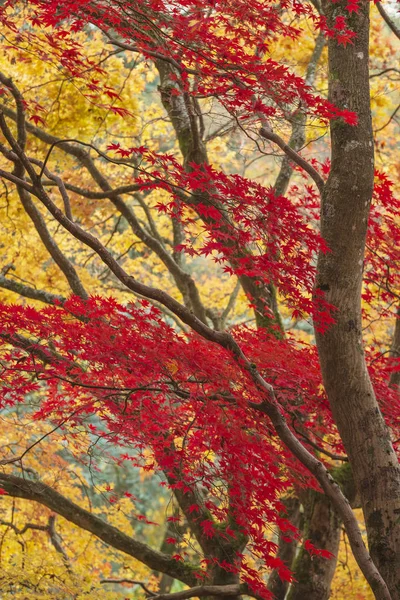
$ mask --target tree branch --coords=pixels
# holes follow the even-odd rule
[[[77,224],[70,221],[58,207],[54,204],[45,191],[40,181],[36,180],[35,193],[47,209],[59,223],[77,239],[93,249],[121,282],[133,291],[158,301],[174,312],[185,323],[204,338],[218,344],[230,352],[242,369],[247,370],[255,383],[262,393],[263,399],[260,404],[250,403],[251,407],[268,416],[273,424],[278,436],[287,447],[316,478],[325,492],[331,500],[344,522],[354,555],[363,573],[373,589],[379,588],[382,593],[382,599],[389,598],[386,586],[367,551],[356,519],[345,497],[323,464],[312,455],[301,443],[290,429],[282,415],[276,402],[274,388],[268,383],[263,378],[246,357],[231,335],[225,332],[215,331],[207,326],[185,307],[163,291],[143,284],[127,274],[97,238],[85,231]]]
[[[23,535],[26,531],[31,530],[43,531],[47,532],[48,530],[48,525],[42,525],[31,523],[27,523],[20,529],[13,523],[0,519],[0,525],[2,525],[11,529],[17,534],[15,535]]]
[[[52,305],[57,304],[61,305],[67,300],[63,296],[54,294],[43,290],[39,290],[5,277],[3,274],[0,274],[0,287],[16,293],[24,297],[36,300]]]
[[[118,187],[114,189],[110,189],[106,191],[97,192],[89,190],[64,182],[64,185],[67,190],[89,199],[107,199],[111,197],[111,196],[120,195],[136,192],[142,190],[142,184],[132,184]],[[48,181],[44,180],[42,184],[46,187],[51,187],[57,184],[53,181]]]
[[[381,131],[387,127],[400,109],[400,104],[398,104],[398,105],[392,113],[386,123],[377,129],[374,130],[374,134],[375,134]]]
[[[386,68],[381,71],[377,73],[375,73],[369,76],[370,79],[377,77],[379,77],[387,73],[392,72],[398,73],[400,76],[400,71],[399,69],[388,67],[390,68]]]
[[[188,585],[193,585],[196,581],[192,569],[170,557],[129,536],[73,502],[49,486],[41,482],[35,482],[12,475],[0,473],[0,485],[10,496],[35,501],[45,506],[79,527],[91,533],[108,545],[138,560],[150,568],[170,575]]]
[[[305,111],[302,111],[301,108],[292,115],[292,130],[288,144],[291,149],[298,153],[304,145],[305,141],[305,129],[307,121],[307,115]],[[307,85],[311,86],[314,84],[318,63],[321,57],[322,52],[326,44],[325,34],[320,32],[315,42],[314,48],[306,70],[305,81]],[[290,159],[294,159],[285,153],[280,170],[275,182],[274,187],[276,195],[280,196],[286,193],[293,170]]]
[[[72,574],[72,569],[69,558],[61,543],[59,534],[56,532],[55,525],[56,515],[50,515],[48,521],[47,531],[51,542],[56,551],[60,554],[66,567],[68,571]]]
[[[234,596],[247,595],[256,598],[260,598],[256,593],[251,592],[246,584],[229,584],[227,585],[211,585],[197,586],[190,589],[172,593],[163,594],[159,594],[152,597],[152,600],[186,600],[195,597],[201,598],[207,596],[219,596],[223,597],[228,596]]]
[[[381,16],[392,32],[400,41],[400,30],[390,17],[386,11],[383,6],[383,3],[380,1],[375,4]]]
[[[167,250],[161,240],[147,233],[141,226],[133,210],[124,201],[121,196],[112,189],[107,179],[99,170],[90,156],[79,147],[73,146],[68,142],[77,140],[70,140],[64,141],[54,137],[44,134],[50,147],[43,162],[36,160],[31,161],[26,155],[22,156],[9,129],[6,136],[11,146],[31,175],[31,179],[35,181],[35,174],[26,166],[32,162],[42,167],[37,179],[41,180],[43,174],[54,181],[58,187],[64,202],[66,216],[72,221],[71,209],[66,190],[71,187],[64,184],[59,177],[50,173],[46,166],[52,149],[56,146],[75,157],[87,170],[95,182],[102,190],[103,197],[108,198],[118,211],[125,218],[134,234],[139,239],[159,257],[173,277],[178,289],[182,295],[185,304],[202,322],[207,323],[206,312],[195,282],[189,273],[185,272]],[[125,192],[139,189],[139,185],[125,186],[121,189]],[[33,215],[32,206],[28,205],[28,199],[24,197],[25,204]],[[40,128],[34,128],[36,136],[41,139],[38,133]],[[96,149],[100,156],[104,156],[102,152]],[[38,222],[38,218],[36,214],[34,224]],[[43,234],[43,225],[39,229]],[[3,127],[6,126],[3,116]],[[81,295],[77,291],[73,290],[76,294]],[[2,124],[1,115],[0,116],[0,125]],[[75,187],[74,191],[80,189]]]
[[[108,43],[113,45],[123,50],[131,51],[131,52],[143,54],[145,56],[149,56],[155,59],[167,62],[181,73],[184,71],[185,73],[197,75],[198,73],[197,71],[186,67],[183,68],[174,58],[166,56],[161,53],[147,49],[144,50],[138,47],[122,42],[111,37],[111,36],[107,31],[103,30],[103,32],[109,40]]]
[[[46,223],[42,215],[33,202],[25,184],[16,182],[17,190],[21,203],[25,211],[32,221],[39,236],[50,255],[63,273],[69,284],[73,293],[83,298],[88,298],[87,294],[73,265],[60,249],[48,230]],[[7,152],[8,158],[14,162],[16,175],[23,181],[25,167],[33,182],[37,177],[30,161],[13,136],[8,126],[3,114],[0,110],[0,128],[15,154]],[[21,163],[18,164],[17,156]],[[34,189],[32,186],[31,190],[33,194]]]
[[[150,590],[149,589],[143,582],[126,578],[116,579],[110,578],[106,578],[108,579],[102,579],[100,580],[100,584],[124,584],[139,585],[145,592],[149,597],[154,597],[158,594],[156,594]]]
[[[324,181],[317,171],[278,135],[265,127],[261,127],[259,131],[260,136],[274,143],[285,152],[286,155],[308,173],[315,183],[321,195],[324,187]]]

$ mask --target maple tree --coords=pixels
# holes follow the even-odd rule
[[[277,590],[272,579],[265,585],[266,569],[275,570],[280,580],[291,581],[290,561],[265,532],[267,525],[280,529],[282,546],[292,552],[299,538],[293,490],[307,508],[315,497],[321,514],[337,520],[325,537],[313,530],[311,513],[299,561],[307,563],[306,578],[318,567],[330,584],[342,521],[353,553],[376,598],[399,598],[398,506],[400,479],[396,452],[392,444],[398,433],[398,397],[396,389],[397,320],[391,357],[371,343],[363,353],[361,300],[387,318],[398,297],[398,205],[389,176],[374,169],[368,55],[370,1],[362,0],[310,2],[201,2],[51,2],[5,2],[0,11],[10,61],[42,61],[72,85],[75,91],[42,98],[35,87],[0,72],[3,102],[0,116],[2,165],[7,201],[19,202],[52,260],[64,277],[62,294],[50,274],[42,289],[14,280],[9,265],[3,270],[0,286],[22,296],[48,304],[47,308],[2,303],[2,404],[13,407],[30,397],[40,399],[33,418],[52,423],[62,436],[77,435],[81,428],[122,451],[118,459],[146,472],[160,473],[180,507],[168,520],[174,525],[164,541],[175,553],[158,551],[105,522],[46,482],[30,480],[6,469],[0,476],[3,493],[41,504],[153,569],[180,581],[191,588],[170,598],[245,594],[266,597]],[[160,98],[179,148],[143,139],[132,145],[129,134],[118,136],[118,117],[135,123],[136,102],[129,104],[108,76],[107,65],[127,70],[138,55],[157,72]],[[276,182],[271,187],[210,162],[204,138],[210,116],[217,111],[221,132],[233,127],[263,155],[270,144],[285,154]],[[209,256],[231,284],[233,302],[241,287],[255,314],[256,328],[228,323],[230,301],[222,312],[211,308],[191,269]],[[280,39],[299,40],[303,22],[315,29],[315,45],[303,78],[274,58],[273,47]],[[325,128],[330,124],[332,157],[323,163],[303,157],[306,127]],[[297,321],[313,317],[317,349],[284,335],[279,308]],[[68,110],[76,93],[99,124],[97,131],[68,134]],[[350,503],[355,501],[344,468],[335,464],[348,458],[366,522],[370,554],[366,548]],[[136,269],[130,238],[133,234],[145,263],[150,251],[174,284]],[[316,67],[326,42],[329,48],[329,100],[312,90]],[[180,524],[184,518],[199,557],[192,565]],[[114,299],[97,286],[104,268],[111,286],[121,291]],[[89,39],[96,34],[101,50],[96,56],[88,52]],[[5,456],[2,465],[18,465],[22,455]],[[298,585],[291,586],[289,598],[304,592],[296,569]],[[127,225],[118,243],[113,239],[122,219]],[[298,172],[299,184],[288,188],[293,169]],[[155,210],[167,229],[161,234],[154,218]],[[116,218],[111,235],[104,222]],[[124,51],[125,63],[113,57]],[[119,501],[110,488],[110,503]]]

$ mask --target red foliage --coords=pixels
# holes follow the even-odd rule
[[[49,418],[71,431],[95,413],[107,428],[100,434],[114,444],[135,449],[135,454],[125,456],[135,465],[163,472],[171,489],[180,490],[189,497],[199,483],[208,493],[203,507],[193,503],[188,509],[206,537],[235,538],[237,530],[250,537],[249,548],[271,568],[278,568],[282,577],[291,577],[286,568],[275,556],[276,546],[265,539],[264,528],[266,523],[275,524],[289,535],[298,535],[288,521],[282,517],[283,506],[280,500],[282,492],[294,486],[318,487],[305,470],[281,444],[266,418],[261,418],[252,406],[262,401],[262,396],[245,369],[240,368],[229,352],[195,335],[185,338],[164,322],[160,312],[146,302],[124,307],[111,299],[92,298],[87,301],[72,297],[63,307],[50,307],[40,310],[19,306],[0,306],[0,338],[18,345],[17,335],[37,340],[25,351],[3,342],[1,359],[3,373],[0,397],[2,405],[23,401],[26,395],[40,389],[43,401],[34,418]],[[251,356],[263,376],[274,385],[281,410],[300,438],[323,447],[327,439],[335,452],[343,452],[321,383],[317,355],[314,347],[295,343],[289,339],[281,340],[266,332],[240,328],[233,333],[246,355]],[[389,424],[398,431],[398,401],[393,405],[394,394],[388,389],[381,368],[372,371]],[[239,557],[236,566],[225,564],[224,568],[244,569],[244,579],[261,592],[262,583],[247,565],[244,557]],[[329,554],[310,545],[306,547],[314,554],[325,557]],[[235,529],[215,527],[215,523],[235,522]],[[203,509],[212,516],[204,520]],[[46,346],[51,339],[51,350]]]
[[[351,43],[354,36],[344,16],[339,17],[334,29],[328,29],[324,19],[317,15],[311,4],[294,0],[285,0],[278,5],[271,0],[264,2],[257,0],[212,3],[214,10],[202,0],[175,0],[166,2],[162,0],[150,0],[142,3],[125,1],[123,12],[118,0],[66,0],[61,3],[44,0],[28,0],[32,11],[26,18],[37,28],[47,30],[44,37],[32,32],[20,32],[21,39],[24,35],[32,49],[36,46],[44,61],[57,61],[75,77],[87,80],[88,90],[101,90],[93,82],[93,73],[101,68],[84,56],[83,49],[75,42],[74,33],[89,22],[106,32],[112,31],[133,47],[146,57],[165,57],[174,64],[182,79],[174,93],[180,94],[193,93],[189,75],[196,74],[196,93],[204,97],[217,97],[227,110],[242,120],[252,121],[254,113],[271,118],[286,116],[289,106],[296,107],[300,101],[304,109],[326,119],[341,118],[350,123],[354,123],[354,112],[339,110],[325,99],[312,93],[302,78],[295,75],[284,65],[271,59],[261,60],[262,56],[279,35],[297,39],[302,28],[287,23],[281,15],[290,10],[296,18],[306,16],[330,36],[334,36],[341,44]],[[7,8],[14,5],[18,0],[7,0],[0,10],[0,20],[6,28],[16,29],[7,15]],[[358,2],[349,0],[348,13],[357,10]],[[103,91],[109,95],[115,92],[106,86]],[[119,112],[124,108],[113,105],[112,110]]]
[[[28,306],[0,305],[1,373],[0,401],[2,408],[23,401],[27,394],[41,393],[42,400],[34,418],[52,420],[72,430],[94,414],[103,422],[101,435],[114,444],[136,450],[121,457],[149,470],[162,472],[170,488],[188,497],[190,514],[205,538],[225,541],[243,534],[250,539],[248,549],[269,568],[277,568],[282,578],[291,579],[288,569],[275,555],[277,546],[265,538],[265,523],[276,525],[290,537],[299,535],[283,516],[282,493],[295,486],[319,487],[282,444],[267,419],[256,410],[264,397],[249,373],[228,351],[192,333],[183,337],[164,321],[160,312],[145,300],[124,307],[111,298],[90,297],[86,302],[73,296],[63,305],[36,310]],[[148,59],[160,56],[174,65],[180,80],[173,92],[184,99],[186,94],[214,97],[240,122],[254,125],[264,118],[277,119],[298,108],[324,119],[341,119],[354,126],[358,116],[319,97],[284,65],[260,58],[278,36],[298,37],[301,31],[280,17],[283,7],[308,18],[343,45],[351,44],[355,34],[348,28],[348,15],[339,16],[330,30],[308,3],[291,0],[273,1],[212,1],[213,11],[201,0],[151,0],[145,3],[124,2],[124,12],[117,0],[71,0],[57,1],[30,0],[29,28],[20,33],[44,59],[53,61],[86,84],[92,98],[103,91],[111,100],[119,101],[118,94],[94,78],[100,67],[86,57],[73,34],[90,22],[107,33],[114,32]],[[334,321],[334,307],[327,305],[322,294],[311,302],[317,252],[330,252],[316,230],[320,204],[314,187],[292,188],[290,197],[276,196],[273,190],[238,175],[228,175],[206,164],[191,163],[184,168],[172,155],[154,153],[144,147],[123,148],[113,142],[106,149],[128,159],[135,154],[141,158],[137,182],[143,190],[162,189],[169,192],[169,201],[157,208],[182,222],[189,233],[193,218],[193,196],[203,194],[195,207],[203,222],[202,236],[194,244],[189,236],[176,250],[193,255],[212,255],[229,273],[251,277],[259,286],[273,282],[296,317],[311,315],[321,330]],[[281,341],[266,331],[239,327],[231,333],[264,378],[274,386],[279,408],[296,434],[309,448],[332,446],[336,453],[344,452],[322,387],[316,348],[299,344],[289,337]],[[376,286],[381,290],[379,301],[386,311],[399,288],[398,201],[394,198],[388,177],[378,172],[369,225],[365,301],[374,304]],[[393,366],[370,350],[371,371],[387,421],[398,432],[398,400],[387,385],[388,373]],[[257,593],[267,595],[261,577],[238,551],[237,560],[217,562],[226,571],[238,571]],[[0,9],[3,26],[16,30],[6,11],[15,1],[8,0]],[[329,554],[307,542],[305,547],[311,554],[329,558]],[[193,491],[200,484],[208,492],[202,506]],[[348,14],[358,11],[358,0],[348,0]],[[124,116],[127,109],[115,104],[106,108]],[[29,118],[37,125],[44,121],[35,113]],[[327,176],[329,164],[319,167]],[[100,435],[93,424],[88,428]],[[250,247],[258,251],[242,252]]]

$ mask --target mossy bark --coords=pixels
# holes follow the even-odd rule
[[[309,489],[302,498],[305,513],[304,517],[306,525],[303,534],[305,540],[310,540],[316,548],[326,550],[332,553],[333,557],[329,559],[313,555],[305,549],[304,544],[300,549],[293,566],[294,575],[296,582],[291,585],[287,600],[327,600],[330,595],[330,589],[336,566],[341,530],[341,521],[328,498],[322,494]]]
[[[293,571],[296,582],[292,584],[287,600],[300,600],[304,598],[308,600],[324,600],[330,597],[331,586],[335,571],[342,527],[342,522],[326,495],[311,490],[301,493],[301,499],[303,506],[303,540],[310,540],[316,548],[327,550],[334,556],[330,559],[313,556],[302,546],[293,564]],[[358,505],[358,497],[350,464],[344,463],[331,471],[332,475],[341,488],[352,507]]]

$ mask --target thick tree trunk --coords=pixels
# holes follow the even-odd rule
[[[394,599],[400,599],[400,472],[397,458],[393,450],[389,433],[377,403],[365,363],[361,329],[361,287],[367,223],[373,183],[373,141],[370,106],[368,62],[369,50],[369,0],[362,0],[359,5],[359,13],[350,13],[346,10],[347,0],[333,3],[329,0],[324,0],[324,9],[330,27],[334,27],[336,16],[346,16],[350,26],[357,34],[353,44],[341,45],[334,39],[329,40],[329,92],[331,101],[341,108],[356,111],[359,123],[352,127],[339,120],[333,121],[331,127],[332,155],[331,171],[323,195],[321,215],[321,231],[331,251],[318,257],[316,289],[324,292],[326,300],[337,308],[334,314],[336,321],[325,334],[317,331],[316,336],[324,383],[338,428],[351,463],[365,518],[371,555],[387,584]]]

